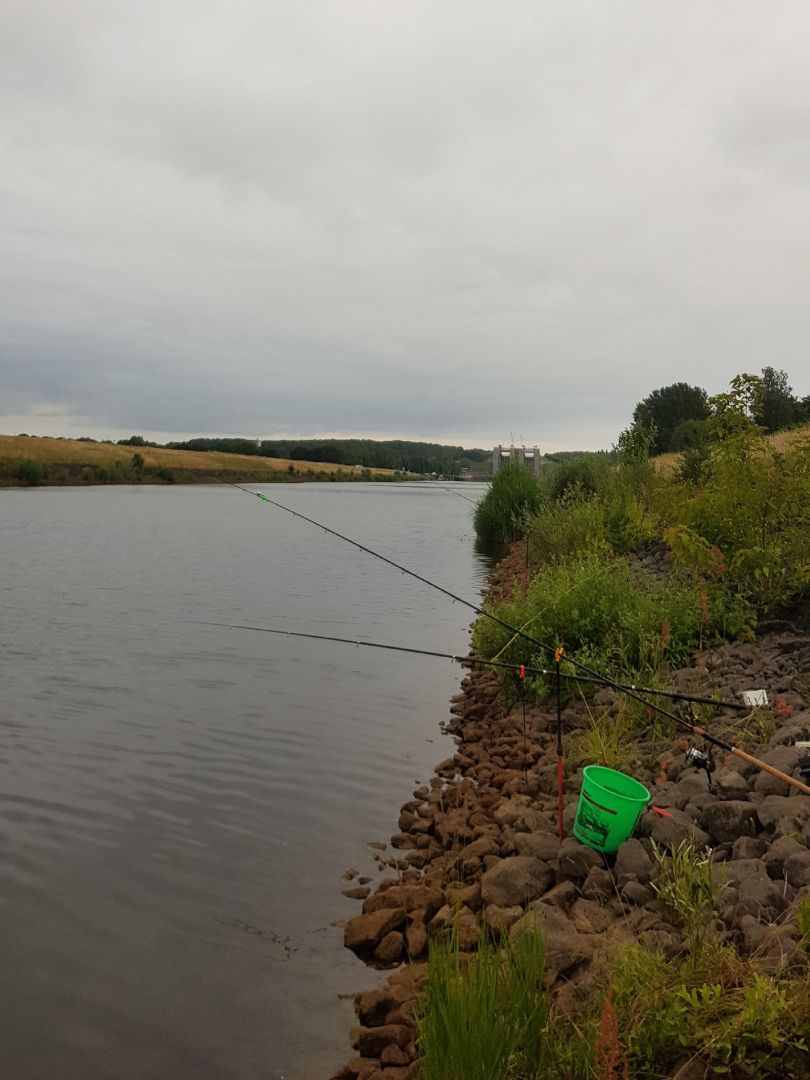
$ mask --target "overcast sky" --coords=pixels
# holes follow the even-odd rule
[[[682,379],[719,392],[738,371],[784,367],[800,397],[810,391],[810,5],[797,2],[598,0],[480,2],[469,0],[0,0],[0,431],[82,435],[374,435],[487,446],[520,437],[547,450],[608,447],[628,422],[635,403],[655,388]]]

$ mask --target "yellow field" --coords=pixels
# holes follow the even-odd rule
[[[801,440],[810,438],[810,423],[797,428],[778,432],[765,436],[777,451],[783,452]],[[676,466],[679,457],[678,453],[664,453],[652,459],[656,469],[665,475],[670,475]]]
[[[122,446],[115,444],[88,442],[66,439],[0,435],[0,461],[36,460],[46,465],[82,465],[114,467],[117,461],[126,466],[130,464],[134,453],[141,453],[146,467],[164,467],[180,470],[201,470],[205,472],[266,472],[271,480],[273,473],[287,473],[291,464],[297,473],[317,472],[322,473],[344,472],[351,473],[357,471],[351,467],[325,462],[311,462],[215,452],[202,452],[144,447]],[[373,469],[374,474],[391,474],[391,470]]]

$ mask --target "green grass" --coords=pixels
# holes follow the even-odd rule
[[[544,949],[540,935],[526,933],[514,944],[503,941],[498,945],[485,939],[474,954],[462,954],[455,940],[431,944],[427,988],[423,1006],[418,1018],[422,1080],[501,1080],[508,1075],[536,1076],[543,1057],[542,1033],[548,1020],[549,1000],[543,987]]]

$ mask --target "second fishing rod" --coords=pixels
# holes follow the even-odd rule
[[[262,493],[216,475],[196,470],[209,479],[232,487],[245,494],[250,495],[307,523],[369,555],[446,596],[454,602],[459,603],[480,616],[486,618],[510,633],[541,649],[551,657],[556,656],[558,647],[535,637],[524,630],[514,626],[485,608],[465,598],[356,540]],[[617,691],[680,723],[680,718],[661,709],[654,703],[643,697],[638,691],[618,682],[587,666],[567,653],[566,658],[574,667],[592,680]]]
[[[530,635],[523,629],[513,626],[495,614],[356,540],[259,492],[213,474],[198,470],[201,475],[239,490],[283,511],[311,525],[398,570],[402,573],[422,583],[498,625],[512,634],[541,649],[557,661],[555,667],[559,668],[559,648]],[[683,729],[705,740],[712,745],[736,756],[784,780],[803,793],[810,794],[810,786],[777,770],[727,741],[713,735],[700,726],[646,698],[641,694],[589,667],[570,655],[565,655],[568,662],[590,679],[614,690],[671,720]]]

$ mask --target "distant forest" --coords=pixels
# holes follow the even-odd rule
[[[329,462],[350,467],[382,468],[417,473],[441,473],[454,474],[466,470],[490,472],[492,451],[483,449],[467,449],[457,446],[399,440],[381,441],[366,439],[350,439],[264,440],[260,442],[243,438],[199,438],[165,443],[165,448],[201,451],[213,451],[315,462]],[[146,445],[138,435],[122,442],[132,445]]]

